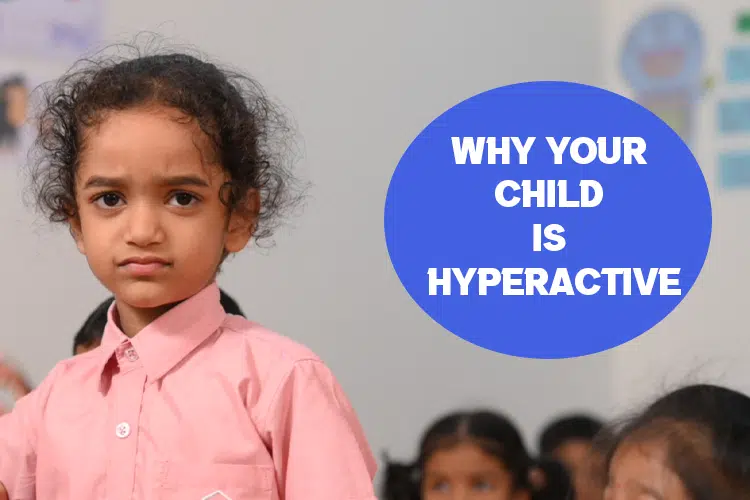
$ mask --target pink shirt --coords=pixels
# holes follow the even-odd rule
[[[372,481],[377,468],[353,408],[328,368],[309,350],[238,316],[226,315],[220,303],[218,287],[214,284],[157,319],[132,339],[128,339],[113,322],[111,308],[101,348],[59,363],[35,392],[20,400],[12,412],[0,417],[0,481],[6,486],[12,500],[96,499],[255,500],[375,500]]]

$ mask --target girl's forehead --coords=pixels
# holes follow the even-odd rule
[[[84,135],[85,150],[124,153],[139,151],[139,146],[153,149],[172,150],[177,149],[193,150],[202,146],[201,142],[208,142],[208,138],[202,130],[196,120],[175,109],[158,106],[149,106],[122,110],[108,111],[102,114],[94,126],[86,128]]]
[[[661,467],[665,466],[668,456],[666,443],[660,440],[625,440],[616,449],[611,462],[610,467],[615,469],[619,466],[627,465],[652,466],[657,465]]]
[[[213,159],[214,155],[208,138],[203,132],[197,122],[172,109],[151,107],[110,112],[103,116],[101,122],[85,131],[78,180],[91,175],[124,176],[142,178],[187,175],[200,175],[207,178],[215,178],[223,172]]]
[[[468,442],[463,442],[452,446],[436,450],[428,459],[426,465],[426,469],[443,469],[460,470],[465,472],[499,470],[504,470],[504,465],[500,460],[493,456],[483,451],[478,445]]]
[[[613,456],[609,469],[609,478],[610,488],[628,491],[644,495],[649,498],[663,498],[679,500],[688,498],[684,485],[678,474],[669,467],[668,445],[664,440],[656,439],[654,440],[636,440],[626,441],[619,445]]]

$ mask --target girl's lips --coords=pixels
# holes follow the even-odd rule
[[[126,272],[135,276],[149,276],[155,274],[169,266],[165,263],[160,262],[140,263],[132,262],[122,266]]]
[[[162,271],[170,265],[168,262],[162,259],[153,257],[143,257],[141,258],[133,258],[127,259],[120,264],[120,267],[129,274],[139,277],[150,276]]]

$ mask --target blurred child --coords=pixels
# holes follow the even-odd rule
[[[693,385],[673,392],[658,400],[615,434],[607,459],[608,481],[605,500],[737,500],[750,498],[750,397],[726,388],[709,385]]]
[[[17,401],[26,395],[31,391],[31,387],[23,373],[18,369],[0,356],[0,392],[5,392],[13,401]],[[0,405],[0,416],[9,410]]]
[[[549,461],[538,462],[529,455],[519,432],[510,420],[498,414],[487,411],[448,414],[434,423],[423,436],[416,461],[409,465],[390,463],[384,476],[383,500],[572,500],[572,486],[565,470],[559,463]]]
[[[294,500],[375,499],[372,482],[376,466],[355,411],[329,368],[310,350],[239,316],[225,314],[215,278],[225,260],[255,240],[269,236],[290,203],[294,178],[286,166],[285,121],[254,80],[185,53],[136,53],[132,57],[98,58],[81,62],[47,91],[42,108],[31,178],[38,205],[53,221],[65,223],[96,278],[114,295],[99,349],[60,362],[40,385],[0,419],[0,480],[11,499],[77,500],[151,498],[191,499],[210,498]]]
[[[539,443],[539,449],[542,456],[552,458],[563,463],[572,476],[577,500],[602,500],[604,485],[601,479],[601,457],[594,445],[595,440],[603,428],[603,422],[591,416],[579,414],[565,415],[548,424],[540,434]]]
[[[25,80],[22,76],[16,75],[0,81],[0,150],[10,148],[15,148],[18,142],[20,128],[25,124],[28,102],[28,96],[29,92]]]
[[[89,316],[74,338],[73,354],[76,355],[91,351],[100,345],[107,320],[108,310],[114,301],[114,297],[110,297],[101,303]],[[226,313],[246,317],[236,301],[222,290],[220,290],[220,302]]]

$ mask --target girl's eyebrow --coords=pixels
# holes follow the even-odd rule
[[[180,176],[162,177],[158,177],[154,180],[161,185],[177,187],[178,186],[185,186],[208,187],[210,186],[206,180],[198,176],[190,175],[178,175]],[[123,178],[117,177],[91,176],[84,185],[84,189],[96,187],[115,188],[121,188],[127,184]]]
[[[663,500],[663,496],[655,490],[640,483],[636,483],[636,487],[638,488],[640,493],[648,495],[652,497],[656,500]]]
[[[88,179],[84,185],[84,189],[96,187],[118,188],[125,185],[125,181],[121,178],[117,178],[98,176],[93,176]]]
[[[192,175],[177,175],[179,176],[163,177],[157,177],[156,180],[159,184],[167,186],[185,186],[210,187],[209,183],[204,179],[198,176]]]

